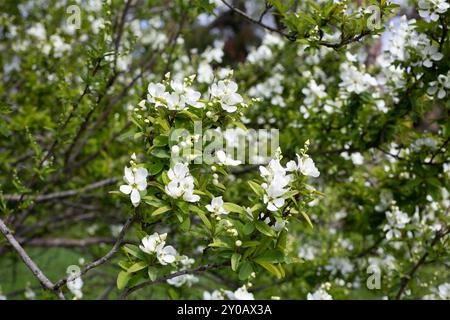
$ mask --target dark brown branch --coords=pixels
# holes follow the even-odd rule
[[[13,195],[4,195],[3,198],[8,201],[17,201],[26,200],[30,199],[36,202],[40,202],[58,199],[70,197],[75,196],[79,194],[113,184],[120,180],[116,177],[115,177],[96,182],[79,189],[69,190],[40,195],[36,196],[30,195],[31,196]]]
[[[228,265],[228,263],[211,263],[205,265],[199,266],[189,269],[179,271],[159,278],[152,281],[152,280],[147,281],[134,286],[127,289],[121,294],[120,299],[125,299],[132,293],[143,288],[154,284],[161,283],[173,278],[184,275],[189,274],[193,274],[205,271],[214,269]]]
[[[65,300],[64,296],[59,288],[55,288],[53,284],[43,273],[33,260],[29,256],[16,239],[12,233],[5,224],[1,218],[0,221],[0,230],[10,244],[18,254],[22,260],[25,264],[39,281],[43,287],[55,293],[59,299]]]
[[[99,266],[105,263],[111,259],[119,250],[123,242],[123,239],[126,233],[133,223],[135,219],[137,214],[136,209],[134,214],[128,218],[118,236],[116,241],[111,249],[107,254],[100,258],[88,264],[80,271],[79,276],[86,274],[90,270]],[[54,286],[55,289],[59,289],[67,283],[69,276],[67,276],[57,282]]]

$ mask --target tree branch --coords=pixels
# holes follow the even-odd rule
[[[125,299],[132,293],[143,288],[154,284],[161,283],[173,278],[184,275],[189,274],[193,274],[221,267],[228,265],[228,263],[211,263],[205,265],[199,266],[189,269],[179,271],[159,278],[154,280],[150,280],[129,288],[127,289],[121,294],[120,299]]]
[[[68,190],[35,196],[32,195],[28,196],[24,196],[16,194],[8,195],[8,194],[3,196],[4,200],[16,202],[29,199],[36,202],[40,202],[70,197],[75,196],[81,193],[89,191],[113,184],[120,180],[119,178],[115,177],[96,182],[86,186],[79,189]]]
[[[137,210],[135,210],[134,214],[128,218],[119,234],[115,243],[111,249],[107,254],[100,258],[92,262],[87,265],[80,271],[79,276],[86,274],[90,270],[99,266],[105,263],[109,260],[119,251],[120,247],[123,242],[123,239],[126,233],[131,226],[135,219],[137,215]],[[70,276],[67,276],[57,282],[54,286],[55,289],[59,289],[66,284]]]
[[[43,287],[55,293],[59,299],[65,300],[64,296],[60,290],[54,286],[52,282],[47,278],[36,264],[29,256],[25,251],[5,224],[1,218],[0,221],[0,230],[8,241],[18,254],[25,264],[39,281]]]

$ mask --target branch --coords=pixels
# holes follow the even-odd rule
[[[426,260],[429,255],[429,251],[426,251],[421,257],[415,264],[405,277],[403,279],[400,288],[395,297],[396,300],[399,300],[408,286],[413,277],[419,269],[426,261]],[[441,232],[437,232],[431,243],[430,247],[432,247],[442,238],[446,235],[450,233],[450,228],[446,228],[448,229]]]
[[[0,230],[6,238],[7,240],[15,250],[18,254],[25,264],[39,281],[43,287],[53,292],[57,295],[59,299],[64,300],[64,296],[59,288],[55,288],[53,284],[43,273],[35,263],[29,256],[15,238],[12,233],[5,224],[1,218],[0,220]]]
[[[236,13],[240,15],[249,21],[262,27],[266,29],[279,34],[289,39],[290,40],[292,40],[292,37],[282,31],[275,28],[267,25],[258,20],[257,20],[253,18],[243,11],[238,8],[235,7],[224,0],[221,1],[231,10]],[[267,12],[263,12],[264,15]],[[262,14],[261,21],[263,16]]]
[[[173,278],[184,275],[189,274],[193,274],[221,267],[228,265],[228,263],[211,263],[202,266],[198,266],[193,268],[179,271],[159,278],[154,280],[150,280],[129,288],[127,289],[121,294],[120,299],[125,299],[132,293],[143,288],[154,284],[161,283]]]
[[[81,193],[100,188],[109,185],[116,183],[120,178],[115,177],[99,181],[78,189],[69,190],[40,195],[36,196],[31,195],[29,196],[25,196],[16,194],[8,195],[8,194],[3,196],[4,200],[16,202],[29,199],[36,202],[40,202],[70,197],[75,196]]]
[[[117,240],[113,238],[97,237],[92,238],[84,239],[58,238],[43,238],[33,239],[28,241],[24,239],[23,241],[19,239],[19,243],[25,242],[26,246],[41,247],[61,247],[65,248],[80,247],[87,247],[92,245],[105,244],[115,244]],[[122,243],[128,244],[135,244],[135,242],[130,240],[123,240]]]
[[[126,233],[131,226],[135,219],[137,215],[137,210],[135,210],[134,214],[128,218],[119,234],[115,243],[111,249],[107,254],[100,258],[92,262],[87,265],[80,271],[79,275],[80,277],[85,274],[90,270],[99,266],[105,263],[109,260],[119,251],[120,247],[123,242],[123,239]],[[58,289],[65,285],[71,275],[70,275],[60,280],[54,285],[54,289]]]

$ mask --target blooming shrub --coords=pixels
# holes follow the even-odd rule
[[[295,6],[289,1],[246,2],[240,1],[123,1],[109,0],[69,1],[35,0],[1,3],[0,160],[0,230],[6,239],[0,243],[0,299],[47,299],[143,298],[152,299],[299,299],[318,300],[341,299],[449,299],[449,134],[450,52],[448,27],[450,4],[445,0],[397,1],[299,1]],[[19,256],[31,272],[6,267]]]

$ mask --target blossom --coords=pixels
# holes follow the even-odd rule
[[[176,257],[178,254],[176,250],[173,246],[165,246],[166,242],[167,233],[159,234],[156,232],[151,235],[145,237],[141,240],[142,244],[138,246],[142,251],[148,254],[155,254],[158,260],[161,265],[166,265],[172,263],[176,261]]]
[[[391,211],[386,211],[386,216],[388,223],[383,227],[383,231],[387,231],[386,234],[386,240],[390,240],[394,238],[400,238],[401,234],[400,230],[405,228],[406,224],[410,223],[410,219],[408,215],[400,210],[397,206],[392,206]]]
[[[291,179],[281,176],[277,176],[268,184],[264,184],[261,186],[265,189],[266,193],[263,198],[263,202],[267,204],[267,209],[271,211],[276,211],[281,208],[284,204],[286,200],[282,196],[290,189],[286,187]]]
[[[228,214],[228,211],[223,207],[224,203],[222,196],[218,196],[220,197],[215,197],[211,200],[211,204],[209,204],[205,206],[208,211],[212,213],[218,214],[222,214],[224,215]]]
[[[443,99],[446,95],[446,90],[450,90],[450,70],[449,72],[446,76],[442,74],[438,76],[437,81],[433,81],[429,83],[430,87],[427,90],[427,94],[431,95],[435,95],[437,92],[437,96],[439,99]]]
[[[237,160],[235,160],[224,152],[223,150],[220,150],[216,152],[217,159],[218,157],[219,164],[227,166],[236,166],[241,164],[241,161]]]
[[[165,245],[165,240],[167,236],[167,233],[159,234],[155,232],[151,235],[145,237],[141,240],[142,244],[138,246],[142,251],[146,253],[151,254],[155,253],[156,251],[157,246],[161,244]]]
[[[448,9],[450,6],[445,0],[420,0],[418,4],[419,6],[419,14],[424,20],[428,22],[432,21],[436,21],[439,19],[439,15],[445,13]]]
[[[225,298],[223,292],[222,292],[219,290],[214,290],[214,291],[210,293],[211,292],[205,291],[203,293],[203,300],[224,300]]]
[[[156,248],[156,250],[157,258],[161,265],[166,265],[172,263],[176,261],[177,252],[173,246],[165,246],[164,247],[165,243],[160,243]]]
[[[141,167],[136,169],[133,169],[126,167],[125,168],[124,182],[128,183],[120,186],[120,191],[125,194],[130,194],[131,201],[134,206],[138,206],[141,200],[140,191],[145,191],[147,187],[147,179],[148,173],[147,169]]]
[[[450,300],[450,283],[445,283],[438,286],[438,290],[437,291],[440,298],[444,300]]]
[[[307,300],[333,300],[332,296],[325,291],[325,290],[321,288],[319,289],[313,293],[308,293],[307,298]]]
[[[167,283],[171,285],[176,287],[180,287],[184,285],[186,285],[189,287],[193,284],[198,282],[199,280],[197,277],[191,274],[185,274],[183,275],[177,276],[167,280]],[[179,263],[181,263],[182,267],[179,271],[185,270],[192,265],[195,261],[195,260],[186,256],[182,256],[179,260]]]
[[[305,96],[304,102],[307,106],[315,102],[319,101],[324,98],[328,96],[325,90],[326,89],[324,85],[322,84],[318,85],[315,80],[310,80],[307,87],[303,88],[302,92]]]
[[[278,159],[272,159],[266,167],[262,166],[259,167],[261,177],[263,177],[266,182],[261,185],[265,192],[263,199],[264,203],[267,204],[267,209],[271,211],[276,211],[282,207],[285,203],[284,194],[291,189],[287,186],[291,180],[292,176],[287,174],[287,170],[283,167]]]
[[[433,45],[429,44],[422,48],[420,52],[422,57],[422,65],[428,68],[432,67],[433,63],[433,61],[438,61],[442,59],[443,58],[443,54],[439,52],[437,47]]]
[[[234,292],[233,297],[234,299],[232,300],[254,300],[254,296],[253,294],[248,292],[246,286],[244,286],[239,288]]]
[[[83,282],[81,278],[77,269],[73,269],[72,267],[68,267],[67,272],[69,276],[68,280],[66,284],[67,287],[72,294],[74,294],[76,300],[77,299],[81,299],[83,296],[82,290],[81,290],[83,286]]]
[[[303,175],[307,176],[318,177],[320,174],[319,170],[316,167],[314,162],[309,156],[305,155],[301,157],[297,154],[298,165],[298,169]]]
[[[148,90],[147,99],[149,103],[154,103],[156,108],[163,105],[163,103],[159,100],[165,100],[167,93],[164,85],[159,83],[158,84],[152,83],[151,82],[148,86]]]
[[[175,93],[182,97],[183,101],[188,104],[194,107],[200,108],[204,106],[203,104],[199,104],[198,101],[201,96],[201,93],[189,87],[184,85],[182,82],[178,81],[171,81],[171,86]]]
[[[243,99],[241,95],[237,93],[238,86],[235,82],[228,80],[220,80],[217,84],[213,83],[210,89],[211,96],[217,99],[221,104],[222,109],[230,113],[237,111],[237,105],[243,102]]]
[[[186,274],[178,276],[177,276],[167,280],[167,283],[173,286],[178,287],[185,285],[189,287],[193,284],[197,283],[199,281],[198,277],[195,276],[191,274]]]
[[[165,188],[166,193],[170,196],[174,198],[178,198],[182,197],[184,201],[191,202],[196,202],[200,200],[200,196],[193,194],[194,190],[194,178],[190,174],[189,170],[188,165],[180,162],[175,164],[175,166],[168,171],[168,178],[171,180]]]

